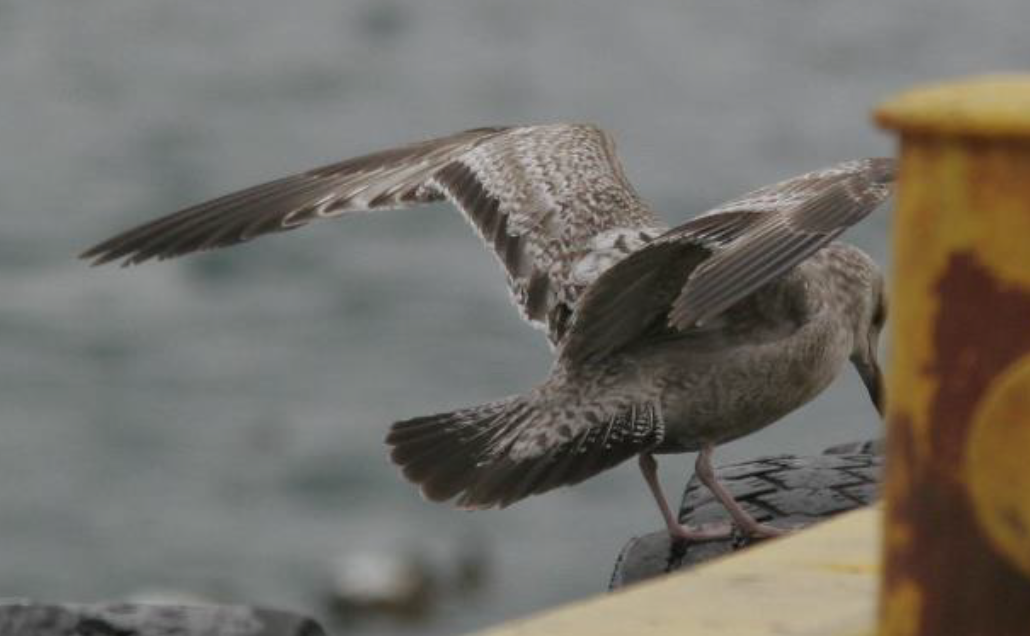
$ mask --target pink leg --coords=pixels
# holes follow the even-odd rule
[[[653,455],[649,453],[641,453],[638,458],[641,471],[661,512],[671,538],[675,540],[684,540],[698,542],[716,540],[732,536],[732,528],[728,526],[689,528],[680,524],[672,512],[665,497],[658,479],[657,470],[657,463]]]
[[[716,478],[711,462],[713,446],[709,444],[703,447],[698,455],[695,467],[695,473],[698,478],[713,494],[728,512],[736,525],[746,534],[753,537],[773,537],[785,534],[789,531],[758,522],[736,501],[731,493]]]

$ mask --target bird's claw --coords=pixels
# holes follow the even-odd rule
[[[721,540],[731,538],[734,532],[734,527],[729,524],[713,524],[709,525],[702,525],[695,527],[690,527],[682,525],[678,525],[669,528],[670,539],[674,542],[687,542],[696,543]]]
[[[741,538],[751,541],[768,539],[783,536],[793,533],[796,530],[792,528],[782,528],[758,522],[735,526]]]

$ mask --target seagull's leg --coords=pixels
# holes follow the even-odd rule
[[[737,526],[746,534],[753,537],[773,537],[785,534],[789,531],[758,522],[737,502],[733,496],[716,477],[711,462],[711,458],[714,446],[706,443],[698,454],[694,472],[702,484],[706,486],[726,509]]]
[[[691,528],[686,527],[679,522],[672,512],[659,483],[657,472],[657,463],[653,455],[645,452],[640,454],[638,458],[641,471],[662,514],[672,540],[707,541],[729,538],[732,534],[732,528],[728,526],[722,526]]]

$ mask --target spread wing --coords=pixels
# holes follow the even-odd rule
[[[131,229],[87,250],[82,256],[99,264],[117,260],[132,264],[241,243],[261,235],[295,229],[320,218],[448,200],[458,207],[503,264],[513,296],[527,321],[546,329],[553,344],[561,339],[580,292],[609,264],[665,230],[627,182],[610,137],[597,127],[583,124],[557,124],[536,126],[482,128],[347,160],[226,195]]]
[[[603,273],[583,297],[561,354],[571,364],[608,355],[652,330],[674,329],[682,331],[698,327],[786,272],[835,239],[850,226],[864,218],[889,196],[896,171],[893,159],[878,158],[850,161],[765,187],[713,209],[659,237]]]
[[[762,188],[704,214],[714,219],[727,214],[751,213],[753,223],[695,270],[674,303],[669,319],[672,326],[683,329],[705,321],[789,270],[835,239],[847,229],[864,218],[886,200],[891,193],[896,171],[894,159],[874,158],[846,162]]]

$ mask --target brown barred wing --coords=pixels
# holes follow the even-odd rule
[[[824,247],[853,224],[864,218],[888,197],[895,173],[892,159],[865,159],[846,162],[763,188],[721,206],[664,233],[602,273],[583,295],[559,355],[571,367],[600,360],[644,339],[695,329],[703,322],[717,316]]]
[[[662,231],[661,223],[641,201],[624,175],[610,136],[594,126],[582,123],[530,126],[481,128],[367,155],[256,186],[206,202],[128,230],[87,250],[82,256],[98,264],[119,260],[132,264],[241,243],[262,235],[295,229],[318,219],[356,212],[405,207],[447,199],[460,209],[499,259],[507,275],[509,287],[525,318],[546,330],[553,344],[562,338],[579,294],[600,272]]]
[[[750,212],[729,212],[719,215],[696,218],[667,232],[605,271],[584,294],[575,314],[572,326],[560,352],[562,361],[572,367],[604,359],[647,336],[659,336],[670,331],[669,316],[672,306],[693,272],[722,247],[736,239],[761,219],[764,215]]]
[[[895,161],[887,158],[874,158],[846,162],[766,187],[742,198],[710,211],[705,218],[715,219],[726,214],[755,213],[763,216],[696,269],[673,304],[669,317],[670,325],[682,330],[698,325],[722,312],[767,283],[782,275],[831,242],[882,204],[890,195],[895,177]]]
[[[442,200],[443,194],[426,187],[426,182],[433,173],[472,147],[508,130],[504,128],[481,128],[437,139],[428,140],[358,157],[258,185],[195,205],[123,232],[88,249],[81,256],[97,265],[120,260],[126,265],[138,264],[152,259],[165,259],[245,242],[262,235],[296,229],[318,219],[332,217],[351,212],[394,208]]]

